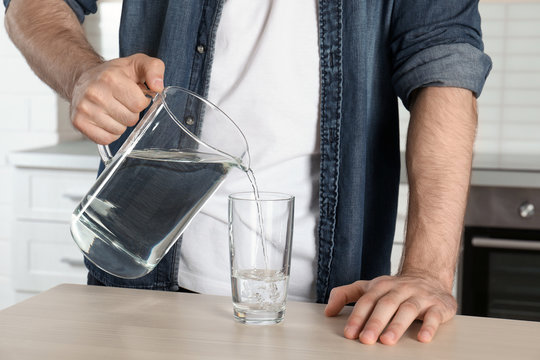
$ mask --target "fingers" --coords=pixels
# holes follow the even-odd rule
[[[139,111],[133,111],[128,108],[108,92],[112,90],[104,86],[92,85],[87,90],[82,98],[72,110],[72,122],[74,126],[92,140],[101,144],[107,144],[115,140],[125,131],[127,126],[131,126],[135,125],[139,117]]]
[[[363,284],[366,283],[363,281],[359,281],[348,285],[337,287],[331,290],[329,298],[328,303],[325,309],[325,316],[336,316],[346,304],[356,302],[364,292]]]
[[[97,144],[107,145],[118,139],[121,136],[113,134],[90,122],[83,122],[78,129],[83,133],[87,135],[88,138]]]
[[[361,331],[374,310],[377,303],[381,297],[391,290],[391,283],[388,282],[384,276],[375,280],[361,282],[363,286],[363,292],[356,303],[344,329],[344,337],[351,339],[358,339]],[[363,337],[372,337],[372,332],[364,332]],[[373,334],[376,340],[379,335]],[[377,319],[373,321],[380,321]]]
[[[367,344],[371,344],[375,343],[400,306],[411,294],[405,289],[394,289],[394,281],[389,278],[383,278],[375,283],[364,296],[357,302],[345,328],[345,336],[352,339],[357,338],[362,342]]]
[[[412,299],[408,299],[400,305],[392,320],[380,337],[381,344],[395,345],[409,327],[420,314],[420,306],[416,300]]]
[[[125,131],[126,127],[135,125],[139,118],[139,113],[149,105],[150,101],[145,95],[141,87],[146,82],[152,91],[161,91],[163,87],[164,64],[161,60],[141,54],[137,54],[129,57],[112,60],[99,65],[89,70],[80,77],[73,91],[71,102],[71,118],[74,126],[92,140],[103,144],[107,144],[115,140]]]
[[[125,119],[130,115],[137,115],[130,112],[121,106],[121,104],[117,103],[111,105],[111,111],[107,112],[103,111],[99,104],[95,104],[88,101],[82,101],[78,107],[78,112],[74,121],[74,126],[79,127],[81,123],[85,123],[87,122],[97,126],[114,135],[120,136],[126,129],[126,127],[130,125],[131,120]]]
[[[403,294],[397,293],[390,293],[380,298],[376,304],[370,317],[365,323],[363,330],[359,333],[358,337],[361,342],[367,344],[372,344],[376,342],[380,335],[392,318],[400,306],[402,300]],[[386,335],[391,337],[393,333]],[[417,312],[413,319],[417,316]]]
[[[336,314],[347,303],[356,296],[358,299],[345,327],[344,332],[345,338],[356,339],[365,344],[373,344],[379,339],[381,343],[389,345],[396,344],[413,322],[417,319],[423,320],[423,324],[417,336],[419,341],[428,342],[433,338],[440,324],[452,318],[456,310],[456,303],[451,294],[435,281],[426,281],[425,279],[408,277],[381,277],[370,281],[358,282],[362,284],[361,291],[353,284],[336,288],[326,309],[326,315]]]
[[[142,89],[143,85],[133,82],[125,75],[120,73],[116,75],[116,80],[117,84],[108,84],[112,91],[113,97],[124,107],[130,112],[137,115],[135,121],[130,124],[124,123],[128,126],[133,126],[138,119],[138,114],[142,111],[149,105],[150,101],[145,95]]]
[[[165,64],[159,59],[150,57],[143,54],[136,54],[129,57],[132,62],[134,78],[141,83],[145,82],[151,90],[158,92],[163,90],[163,81],[165,68]]]
[[[419,332],[417,337],[419,341],[426,343],[431,341],[435,334],[440,324],[444,322],[445,320],[439,308],[434,306],[429,308],[425,314],[423,320],[423,324]]]

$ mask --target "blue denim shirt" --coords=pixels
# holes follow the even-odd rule
[[[483,52],[477,0],[319,0],[320,102],[321,167],[319,196],[320,212],[317,290],[317,301],[326,302],[333,287],[389,273],[391,251],[394,233],[400,166],[397,95],[407,107],[410,95],[416,89],[428,86],[448,86],[466,88],[479,95],[491,67],[491,60]],[[223,0],[124,0],[120,30],[120,57],[140,52],[162,59],[166,63],[165,85],[179,85],[206,96],[210,76],[213,46]],[[129,280],[115,278],[86,263],[93,277],[108,285],[169,290],[177,289],[178,244],[170,251],[153,272],[139,279]],[[82,22],[86,14],[97,12],[96,0],[66,0]],[[116,150],[127,136],[123,137],[111,147]],[[195,51],[201,44],[205,51]]]

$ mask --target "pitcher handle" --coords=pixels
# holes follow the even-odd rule
[[[99,155],[105,166],[107,166],[111,161],[114,155],[112,153],[109,147],[109,145],[103,145],[97,144],[97,147]],[[151,100],[151,102],[155,100],[155,98],[158,94],[158,93],[142,86],[141,85],[141,89],[146,97]]]
[[[102,145],[98,144],[97,146],[98,152],[105,166],[107,166],[110,162],[111,161],[113,156],[111,151],[108,145]]]

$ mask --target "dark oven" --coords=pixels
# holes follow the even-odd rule
[[[468,204],[463,241],[463,248],[458,295],[460,302],[461,314],[479,316],[540,321],[540,189],[493,187],[472,187]]]

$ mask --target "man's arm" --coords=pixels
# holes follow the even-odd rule
[[[159,60],[140,54],[125,58],[105,61],[96,53],[88,42],[77,18],[69,6],[62,0],[12,0],[6,12],[5,25],[9,35],[36,74],[59,94],[71,102],[71,118],[75,127],[95,142],[106,144],[116,140],[125,130],[127,126],[133,126],[138,120],[138,115],[149,103],[140,87],[145,82],[151,90],[160,91],[163,87],[164,64]]]
[[[370,344],[379,340],[386,344],[395,344],[415,319],[424,320],[417,338],[423,342],[431,341],[439,325],[455,315],[457,304],[451,293],[459,247],[469,185],[473,145],[477,124],[476,101],[471,91],[457,88],[431,87],[419,90],[412,105],[407,145],[407,164],[410,190],[409,209],[405,249],[400,272],[397,276],[383,276],[370,281],[358,281],[352,284],[333,289],[326,310],[328,316],[336,315],[346,303],[357,302],[348,320],[344,336]]]

